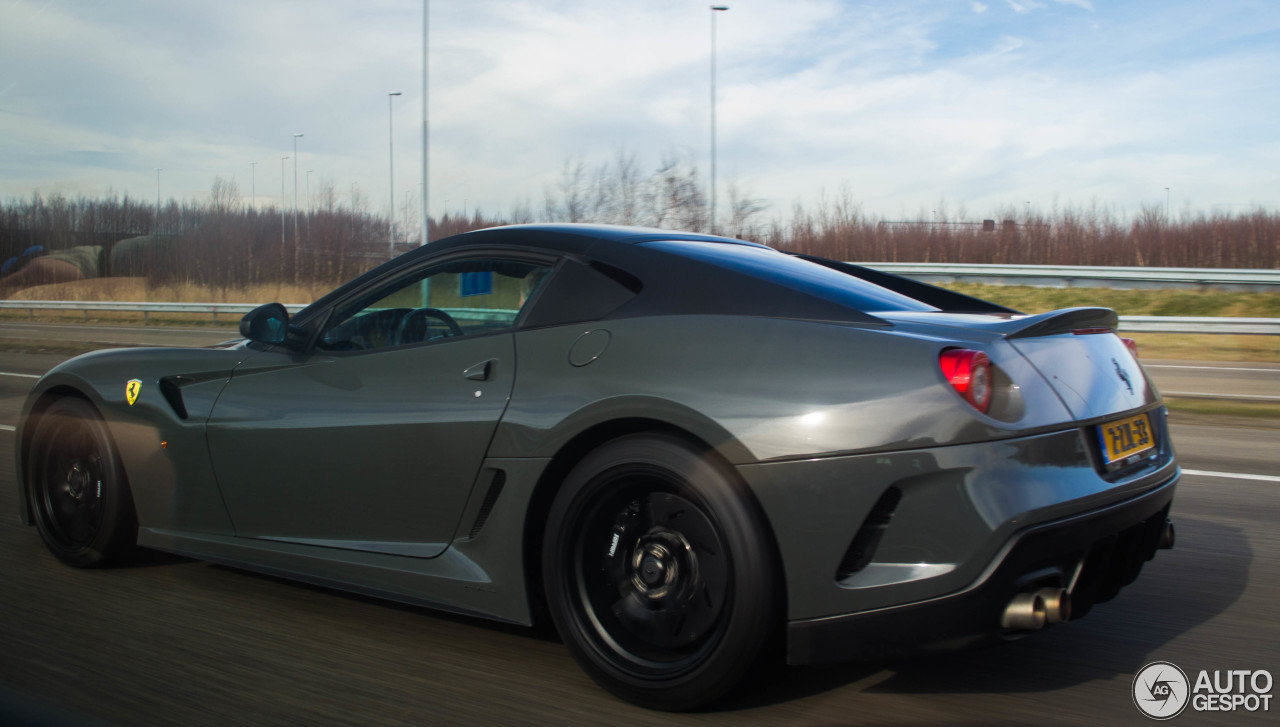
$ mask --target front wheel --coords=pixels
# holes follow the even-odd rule
[[[26,469],[26,486],[38,531],[50,551],[62,561],[76,567],[87,567],[122,559],[130,553],[136,540],[137,524],[130,491],[105,424],[94,408],[83,400],[69,397],[57,400],[41,415],[34,431]]]
[[[675,711],[697,708],[715,701],[737,685],[759,660],[777,624],[775,575],[765,529],[752,501],[720,466],[680,439],[658,435],[634,435],[609,442],[586,456],[569,474],[552,507],[544,540],[543,569],[547,596],[558,631],[576,660],[598,684],[626,700],[645,707]]]

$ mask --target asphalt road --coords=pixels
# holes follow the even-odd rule
[[[1207,362],[1199,361],[1144,361],[1144,365],[1164,395],[1169,396],[1260,400],[1280,403],[1280,365],[1272,364]]]
[[[705,712],[678,716],[648,712],[615,700],[590,682],[555,639],[529,630],[440,614],[154,553],[130,567],[84,571],[61,566],[17,519],[11,431],[0,433],[0,724],[231,725],[400,725],[455,724],[656,725],[1147,724],[1130,699],[1133,675],[1150,661],[1172,661],[1194,678],[1198,670],[1265,669],[1280,677],[1280,503],[1279,432],[1275,428],[1228,427],[1175,419],[1173,434],[1185,468],[1198,473],[1184,476],[1175,504],[1178,548],[1160,553],[1134,585],[1084,618],[996,647],[889,663],[781,670],[735,700]],[[0,372],[0,384],[0,427],[12,426],[22,399],[38,375],[63,357],[58,355],[0,353]],[[1183,713],[1174,724],[1274,724],[1278,704],[1268,713]],[[1200,372],[1188,381],[1204,385],[1251,372]]]

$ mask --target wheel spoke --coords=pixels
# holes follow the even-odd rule
[[[75,544],[84,544],[91,540],[92,534],[92,513],[89,507],[82,505],[72,514],[70,521],[70,540]]]
[[[612,609],[613,614],[626,629],[635,636],[654,646],[670,649],[685,645],[689,641],[685,637],[684,630],[688,617],[683,608],[656,608],[644,598],[633,592],[630,596],[615,603]]]

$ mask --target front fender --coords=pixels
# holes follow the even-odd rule
[[[40,416],[60,396],[79,396],[94,406],[106,424],[131,488],[140,526],[167,529],[182,529],[229,534],[233,530],[215,481],[205,441],[205,421],[223,387],[247,352],[236,349],[142,349],[98,351],[67,360],[39,379],[23,406],[15,433],[15,465],[19,488],[20,516],[25,524],[31,524],[31,512],[25,483],[32,438]],[[131,403],[127,390],[134,379],[140,382],[136,396]]]

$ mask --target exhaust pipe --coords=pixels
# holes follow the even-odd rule
[[[1171,520],[1166,520],[1158,545],[1158,549],[1173,549],[1175,542],[1175,529]]]
[[[1033,630],[1042,628],[1046,622],[1047,617],[1044,599],[1038,593],[1021,593],[1015,596],[1007,605],[1001,619],[1001,628],[1015,630]]]
[[[1061,588],[1043,588],[1036,591],[1035,595],[1041,598],[1044,604],[1046,616],[1045,624],[1054,624],[1068,621],[1071,616],[1071,596],[1067,591]]]

